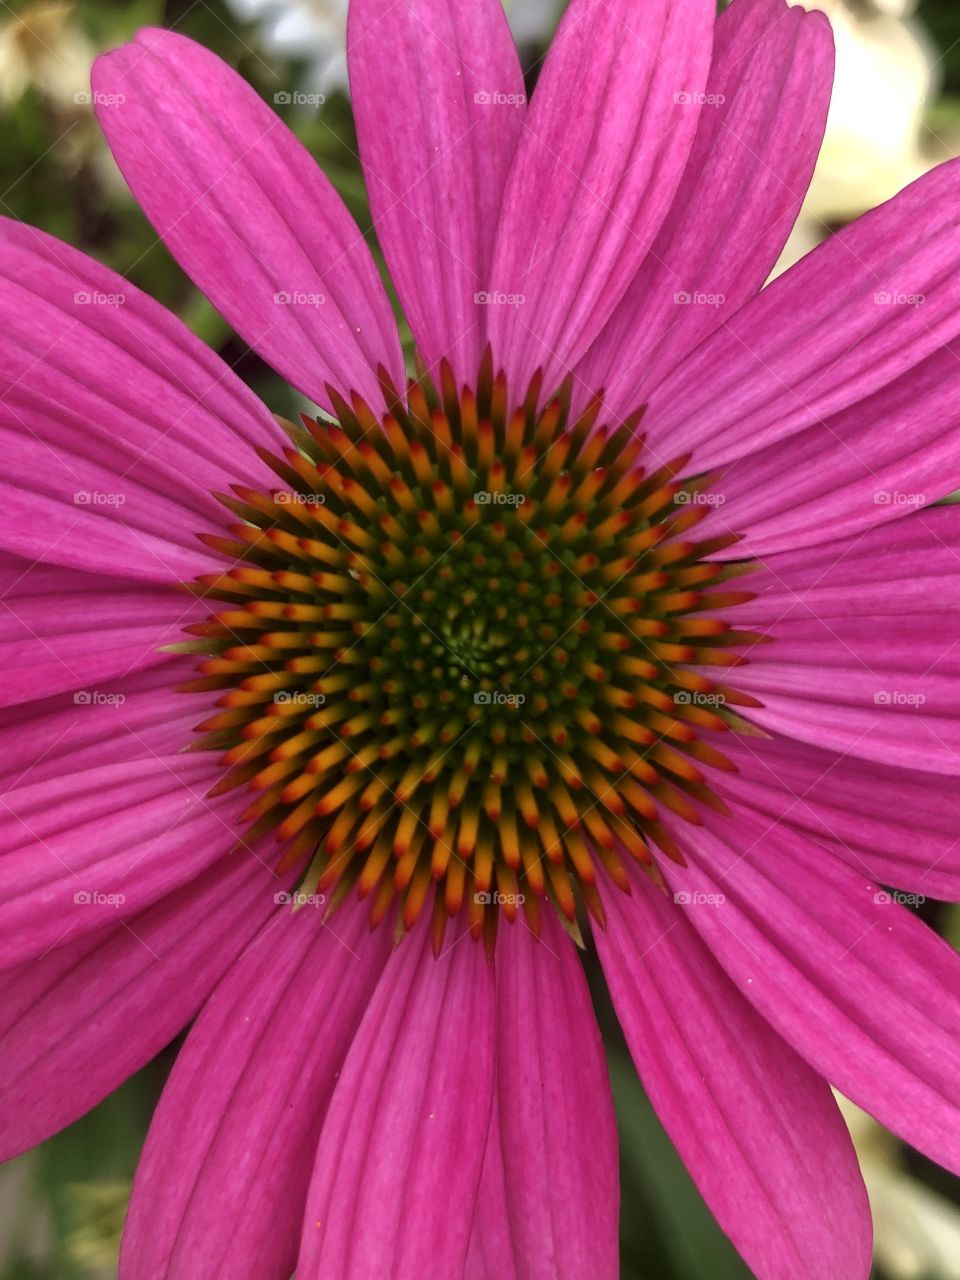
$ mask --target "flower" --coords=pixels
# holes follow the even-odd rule
[[[282,424],[182,324],[120,277],[31,227],[2,223],[5,756],[0,1087],[4,1155],[23,1150],[85,1111],[195,1019],[159,1105],[134,1185],[120,1268],[125,1277],[617,1275],[617,1141],[603,1051],[575,944],[589,930],[645,1089],[713,1211],[758,1277],[865,1278],[870,1266],[870,1213],[852,1145],[827,1081],[943,1165],[959,1166],[957,956],[909,910],[922,896],[957,896],[958,657],[949,594],[955,575],[956,509],[930,505],[956,487],[957,166],[947,164],[842,231],[762,292],[802,201],[823,134],[833,62],[828,23],[780,0],[737,0],[714,25],[714,0],[650,0],[573,0],[529,104],[499,0],[353,0],[349,38],[355,114],[376,231],[423,364],[408,384],[391,309],[368,247],[323,176],[266,105],[217,58],[175,34],[148,30],[95,65],[93,99],[118,164],[167,247],[245,340],[323,413]]]

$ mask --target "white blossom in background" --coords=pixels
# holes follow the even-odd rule
[[[904,1166],[896,1139],[873,1119],[842,1096],[836,1096],[853,1138],[870,1200],[874,1223],[876,1261],[893,1280],[960,1280],[960,1208],[915,1179]]]
[[[228,4],[237,17],[258,27],[263,47],[270,52],[309,63],[302,89],[309,92],[328,93],[336,89],[347,90],[345,35],[348,0],[228,0]],[[547,43],[563,5],[563,0],[505,0],[504,4],[516,39],[520,44],[537,41]]]
[[[923,29],[912,17],[917,0],[789,0],[808,9],[825,11],[833,27],[836,46],[836,79],[823,147],[808,197],[777,271],[781,271],[821,241],[831,226],[848,221],[896,194],[946,156],[925,157],[920,142],[925,105],[937,88],[937,51]]]
[[[73,20],[72,7],[65,3],[40,3],[21,7],[17,14],[5,4],[0,5],[0,105],[14,105],[30,87],[35,88],[58,109],[70,109],[82,104],[89,91],[89,68],[96,51]]]

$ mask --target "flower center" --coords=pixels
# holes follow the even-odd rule
[[[574,921],[579,900],[602,921],[597,867],[626,889],[625,859],[634,859],[656,877],[656,854],[683,861],[663,815],[698,823],[700,806],[721,804],[710,789],[709,772],[731,766],[711,740],[737,722],[734,705],[758,705],[720,679],[756,638],[708,615],[751,598],[727,583],[750,566],[708,559],[737,540],[729,535],[697,542],[688,535],[712,509],[701,488],[678,479],[687,458],[651,465],[636,429],[641,413],[613,427],[600,424],[601,396],[577,422],[568,414],[569,388],[541,407],[536,380],[518,409],[486,357],[475,391],[412,382],[381,420],[359,399],[334,398],[338,422],[304,419],[283,459],[267,459],[286,487],[267,494],[238,486],[222,502],[240,518],[228,538],[203,534],[205,543],[233,563],[190,588],[222,603],[208,621],[188,628],[205,654],[190,690],[223,690],[198,746],[224,752],[221,791],[244,784],[256,794],[245,814],[247,843],[274,833],[285,868],[303,863],[309,892],[339,888],[370,896],[372,921],[382,920],[397,897],[407,928],[429,906],[441,938],[445,918],[466,908],[477,935],[522,910],[535,930],[546,902]]]

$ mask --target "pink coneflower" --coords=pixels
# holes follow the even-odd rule
[[[856,1159],[828,1080],[936,1161],[960,1167],[957,965],[952,951],[902,904],[904,895],[958,896],[957,804],[944,782],[960,770],[958,649],[949,598],[960,526],[954,508],[923,508],[955,486],[960,169],[946,165],[833,239],[761,293],[806,191],[823,127],[833,62],[827,22],[779,0],[737,0],[715,25],[711,0],[572,0],[527,111],[518,60],[498,0],[354,0],[350,29],[352,91],[376,231],[423,363],[411,383],[375,260],[331,187],[269,108],[220,60],[178,35],[149,30],[95,66],[97,111],[121,169],[169,249],[246,341],[329,416],[282,424],[179,321],[112,272],[31,227],[2,222],[5,776],[0,1074],[4,1155],[19,1153],[86,1111],[193,1022],[160,1103],[133,1191],[121,1263],[123,1280],[523,1277],[617,1276],[617,1142],[606,1065],[575,943],[591,936],[644,1086],[706,1199],[757,1277],[857,1280],[870,1269],[870,1221]]]

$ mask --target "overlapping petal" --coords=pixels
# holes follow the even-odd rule
[[[888,202],[866,214],[832,236],[764,290],[676,368],[651,395],[644,426],[655,449],[669,444],[671,455],[691,447],[702,469],[726,463],[834,416],[887,387],[941,349],[953,345],[960,329],[960,274],[957,270],[956,206],[960,190],[960,161],[950,161],[934,169]]]
[[[298,1274],[306,1280],[332,1274],[344,1280],[365,1280],[372,1274],[417,1276],[427,1280],[446,1280],[463,1272],[490,1118],[494,1080],[494,974],[484,949],[463,936],[438,957],[434,955],[426,915],[393,953],[368,1006],[342,1070],[321,1133],[314,1174],[308,1194]]]
[[[747,664],[737,669],[737,684],[764,704],[749,714],[759,726],[817,745],[897,766],[954,775],[960,772],[960,650],[952,598],[960,557],[957,547],[960,511],[946,506],[811,549],[770,555],[748,581],[759,597],[735,610],[737,626],[755,627],[773,639],[750,649]]]
[[[76,1120],[160,1051],[194,1017],[224,974],[277,907],[273,895],[287,886],[251,854],[222,858],[201,876],[124,923],[54,949],[5,975],[0,995],[0,1157],[7,1160]]]
[[[869,760],[850,753],[845,754],[777,735],[759,740],[745,737],[723,743],[725,752],[740,770],[732,786],[717,780],[719,793],[775,822],[799,829],[869,877],[907,893],[960,901],[960,794],[940,775]]]
[[[656,238],[614,314],[576,372],[580,399],[605,388],[605,411],[622,418],[636,409],[667,372],[759,291],[778,258],[804,200],[821,142],[832,85],[833,53],[831,31],[822,13],[787,6],[786,0],[736,0],[718,19],[712,62],[696,136],[677,192]]]
[[[277,914],[227,973],[193,1027],[162,1096],[138,1170],[125,1231],[120,1273],[123,1280],[195,1280],[247,1276],[263,1280],[286,1280],[293,1273],[305,1198],[323,1117],[353,1034],[390,951],[390,928],[369,932],[368,907],[354,896],[327,920],[323,903]]]
[[[280,374],[317,403],[329,408],[325,387],[328,381],[345,394],[355,390],[373,403],[383,402],[376,371],[382,363],[395,381],[403,377],[400,347],[390,306],[364,238],[332,186],[297,139],[239,75],[202,46],[172,32],[144,28],[133,42],[98,59],[92,77],[98,119],[125,178],[164,242],[189,275],[239,333]]]
[[[512,385],[523,389],[536,368],[543,367],[547,389],[552,389],[586,352],[608,320],[655,238],[679,183],[695,133],[710,60],[714,7],[711,0],[652,0],[640,10],[631,0],[573,0],[559,26],[537,85],[504,194],[489,287],[494,300],[488,320],[496,364],[505,368]]]
[[[0,802],[0,968],[9,968],[41,956],[50,948],[112,926],[136,914],[197,876],[236,840],[235,822],[240,806],[235,795],[208,799],[206,793],[219,773],[211,756],[182,756],[148,757],[135,763],[120,763],[69,774],[56,784],[42,782],[7,791]]]
[[[604,896],[608,928],[595,931],[596,944],[615,1006],[643,1084],[664,1125],[715,1216],[759,1280],[865,1278],[870,1271],[871,1235],[869,1207],[851,1140],[829,1088],[741,996],[683,916],[682,909],[637,874],[630,898],[612,886]]]
[[[539,942],[522,923],[500,929],[497,946],[497,1092],[502,1163],[508,1221],[518,1276],[528,1280],[575,1280],[586,1275],[613,1280],[619,1275],[618,1242],[619,1175],[617,1133],[603,1047],[582,968],[571,942],[552,913],[546,913]]]
[[[199,573],[211,563],[194,535],[223,517],[210,492],[236,480],[269,485],[271,474],[253,453],[253,446],[276,447],[284,437],[266,409],[227,367],[168,311],[110,270],[35,228],[0,218],[0,309],[4,317],[4,340],[0,354],[0,444],[5,458],[0,490],[5,515],[0,544],[14,554],[92,572],[167,583]]]
[[[672,890],[690,897],[689,919],[721,963],[738,989],[815,1070],[893,1131],[937,1162],[956,1171],[960,1164],[960,958],[946,942],[866,877],[788,826],[740,811],[732,818],[708,813],[703,826],[683,832],[689,865],[662,864]]]
[[[486,338],[486,308],[482,305],[505,183],[525,115],[525,90],[520,64],[500,0],[354,0],[350,8],[348,36],[351,87],[363,166],[377,233],[424,363],[434,371],[442,356],[450,361],[461,383],[475,380]]]

